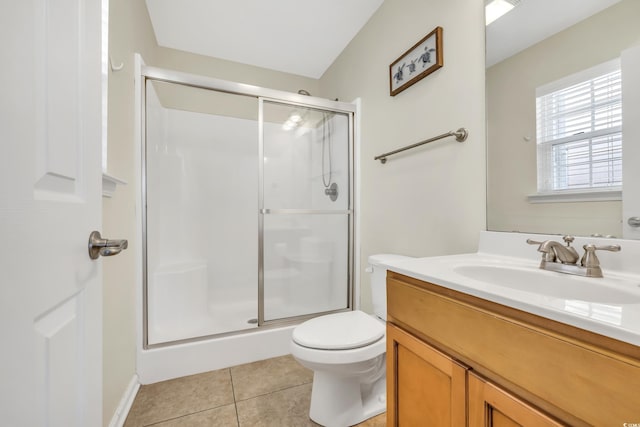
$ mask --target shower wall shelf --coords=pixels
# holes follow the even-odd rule
[[[116,185],[125,185],[128,183],[121,179],[115,177],[109,174],[102,172],[102,196],[108,198],[112,197],[116,189]]]
[[[455,131],[451,131],[417,143],[386,153],[376,156],[373,160],[380,160],[381,164],[385,164],[388,156],[392,155],[411,149],[421,146],[425,144],[439,140],[448,137],[455,136],[457,142],[462,142],[466,140],[468,135],[468,131],[464,128],[460,128]]]

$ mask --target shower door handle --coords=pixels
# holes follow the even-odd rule
[[[127,249],[128,245],[128,241],[126,239],[116,240],[103,239],[98,231],[93,231],[90,235],[88,245],[88,250],[90,258],[93,260],[97,259],[101,256],[111,256],[119,254],[123,250]]]

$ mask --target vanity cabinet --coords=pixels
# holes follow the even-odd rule
[[[524,426],[557,427],[561,425],[504,390],[472,373],[467,366],[461,364],[412,335],[389,323],[387,330],[387,361],[388,395],[393,397],[388,405],[387,424],[391,426],[463,426],[467,424],[467,401],[470,427],[511,427]]]
[[[387,343],[387,425],[392,426],[519,426],[618,426],[640,422],[640,347],[620,341],[407,276],[387,271],[388,324]]]
[[[523,401],[492,383],[484,380],[470,371],[468,375],[468,393],[469,427],[515,427],[522,426],[551,427],[558,427],[564,425],[555,421]]]
[[[466,367],[462,365],[408,333],[392,325],[387,326],[387,360],[388,396],[394,396],[393,404],[388,403],[387,415],[388,425],[416,426],[464,426],[466,422]]]

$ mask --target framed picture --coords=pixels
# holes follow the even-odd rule
[[[437,27],[402,55],[389,66],[390,96],[394,96],[443,66],[442,27]]]

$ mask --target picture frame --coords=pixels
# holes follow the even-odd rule
[[[390,96],[394,96],[416,83],[443,66],[442,27],[438,26],[393,62],[389,66]]]

